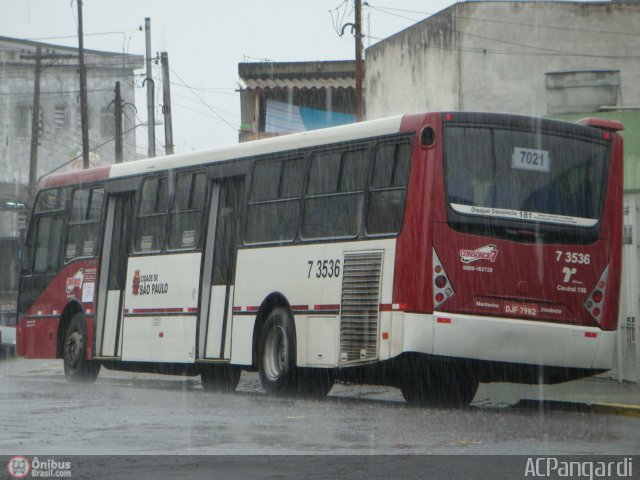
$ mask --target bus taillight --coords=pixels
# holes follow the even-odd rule
[[[584,304],[584,306],[593,318],[601,325],[603,308],[607,285],[609,267],[607,267],[602,274]]]
[[[446,273],[434,248],[433,253],[433,269],[432,273],[433,285],[433,293],[434,309],[438,307],[451,297],[455,293]]]

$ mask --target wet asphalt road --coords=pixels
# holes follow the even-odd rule
[[[0,455],[126,455],[226,455],[253,454],[257,455],[380,454],[408,455],[421,454],[510,454],[533,455],[592,454],[628,455],[640,452],[640,419],[564,411],[540,411],[514,408],[498,400],[484,399],[468,410],[407,407],[398,390],[380,387],[336,385],[328,397],[320,401],[269,397],[262,392],[256,375],[244,373],[238,391],[233,394],[213,394],[202,390],[199,379],[113,372],[103,369],[95,385],[73,385],[65,382],[60,361],[11,359],[0,362]]]

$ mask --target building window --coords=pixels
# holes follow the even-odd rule
[[[54,109],[54,127],[56,132],[62,131],[67,128],[67,116],[66,107],[63,105],[57,105]]]
[[[101,137],[105,139],[115,138],[115,121],[113,112],[108,111],[110,110],[106,107],[101,110]]]
[[[16,114],[16,137],[22,139],[26,139],[30,138],[31,134],[32,114],[32,106],[18,106]],[[42,111],[40,111],[40,128],[42,124]]]

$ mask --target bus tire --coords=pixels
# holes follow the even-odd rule
[[[278,306],[270,312],[261,330],[258,346],[258,367],[260,380],[263,388],[269,395],[287,395],[295,393],[296,387],[296,353],[294,320],[287,309]]]
[[[83,313],[77,312],[72,318],[67,328],[65,335],[63,350],[64,371],[66,380],[73,383],[90,383],[95,381],[99,373],[101,364],[98,362],[86,359],[86,326]]]
[[[240,379],[242,369],[225,364],[215,364],[211,365],[205,366],[201,372],[201,380],[204,390],[217,393],[226,393],[235,391]]]
[[[475,375],[468,374],[461,369],[454,368],[443,370],[423,370],[403,378],[400,388],[404,398],[410,405],[423,406],[450,407],[465,408],[472,402],[480,382]]]

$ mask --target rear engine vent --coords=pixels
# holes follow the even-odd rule
[[[378,334],[379,302],[383,255],[383,251],[371,251],[367,252],[345,253],[344,257],[342,286],[340,335],[340,362],[343,363],[373,360],[377,358],[378,342]]]

